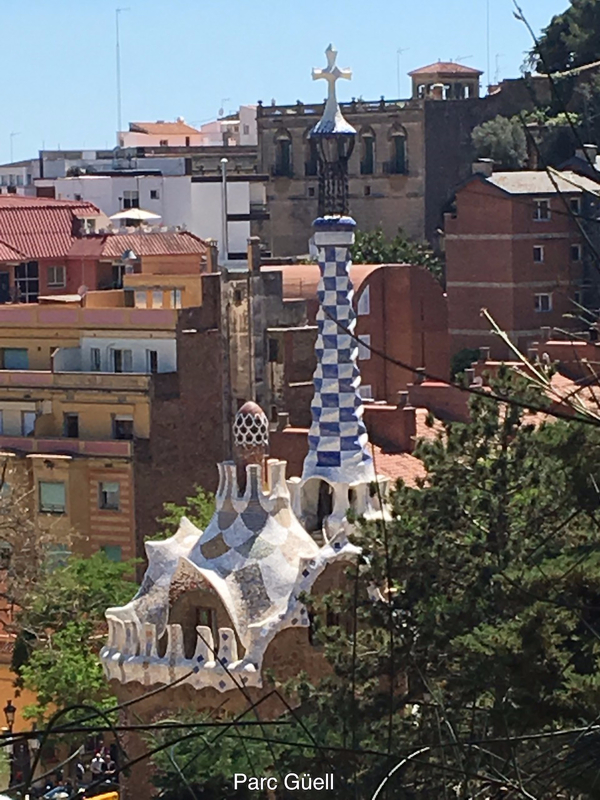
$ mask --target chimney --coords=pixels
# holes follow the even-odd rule
[[[493,173],[493,169],[494,165],[493,159],[481,158],[472,164],[472,174],[480,174],[486,177],[490,177]]]
[[[479,357],[479,361],[484,363],[490,360],[490,352],[491,348],[488,346],[484,346],[479,348],[480,355]]]
[[[207,272],[214,273],[219,271],[218,260],[218,243],[216,239],[212,238],[209,238],[205,240],[207,247]]]
[[[247,248],[248,268],[250,272],[256,274],[260,273],[261,261],[260,241],[260,237],[256,236],[252,236],[247,239]]]
[[[467,382],[467,386],[469,386],[473,385],[475,377],[475,372],[474,368],[468,368],[464,370],[464,371]]]
[[[541,330],[541,335],[542,341],[549,341],[551,338],[552,328],[549,326],[542,326],[540,330]]]
[[[420,367],[416,368],[413,381],[416,386],[424,382],[425,376],[425,367]]]
[[[289,413],[285,412],[279,412],[277,415],[277,430],[280,431],[285,430],[290,424],[289,417]]]
[[[403,391],[399,391],[397,395],[397,404],[398,408],[403,408],[409,405],[409,392],[405,390]]]

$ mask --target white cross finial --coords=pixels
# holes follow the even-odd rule
[[[341,69],[335,65],[337,54],[337,50],[330,44],[325,52],[327,60],[327,67],[323,69],[315,67],[312,71],[312,76],[313,80],[322,79],[326,80],[328,84],[328,90],[327,107],[333,106],[337,107],[337,103],[335,87],[336,81],[341,78],[350,80],[353,72],[349,69]]]

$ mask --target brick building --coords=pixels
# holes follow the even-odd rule
[[[450,366],[447,309],[446,298],[440,285],[427,269],[405,264],[351,264],[350,275],[354,285],[354,304],[357,314],[356,334],[368,345],[378,352],[415,368],[425,368],[430,373],[444,379],[449,376]],[[401,391],[413,380],[413,374],[361,346],[359,356],[362,379],[361,391],[364,398],[396,404]],[[319,278],[319,270],[316,264],[263,267],[263,272],[281,271],[284,297],[288,299],[301,298],[306,301],[309,321],[314,322],[317,309],[317,289]],[[309,383],[314,364],[306,365]]]
[[[488,322],[479,312],[486,307],[498,324],[522,350],[532,341],[540,338],[542,327],[568,328],[581,324],[564,316],[575,312],[577,302],[592,308],[597,307],[597,278],[578,219],[585,225],[597,217],[599,187],[596,182],[572,172],[492,172],[487,163],[475,166],[486,173],[477,172],[456,191],[455,210],[445,217],[446,268],[449,327],[453,354],[465,348],[491,347],[492,357],[505,358],[508,354],[501,341],[490,332]]]

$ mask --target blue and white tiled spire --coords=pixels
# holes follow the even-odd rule
[[[315,233],[314,239],[318,249],[321,275],[318,292],[320,307],[317,315],[318,335],[316,345],[317,366],[314,375],[314,396],[311,406],[312,422],[309,434],[309,450],[304,463],[302,481],[318,476],[332,483],[352,484],[376,480],[373,464],[368,451],[368,436],[363,420],[364,411],[359,389],[361,379],[357,362],[358,348],[355,340],[343,328],[353,334],[356,321],[352,305],[353,289],[349,274],[350,263],[349,246],[353,243],[355,223],[350,217],[331,217],[318,218],[314,223]]]

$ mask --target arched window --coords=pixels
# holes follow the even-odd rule
[[[305,176],[316,176],[318,173],[318,162],[317,145],[315,139],[310,137],[311,127],[306,130],[304,134],[304,170]]]
[[[390,148],[390,159],[388,163],[388,172],[391,174],[406,174],[408,171],[407,148],[407,138],[406,131],[402,125],[395,124],[389,134]]]
[[[275,134],[275,164],[273,170],[274,176],[281,176],[292,177],[293,173],[292,150],[292,140],[289,131],[281,129]]]
[[[364,175],[372,175],[375,171],[375,135],[372,128],[363,128],[360,133],[361,152],[360,173]]]

